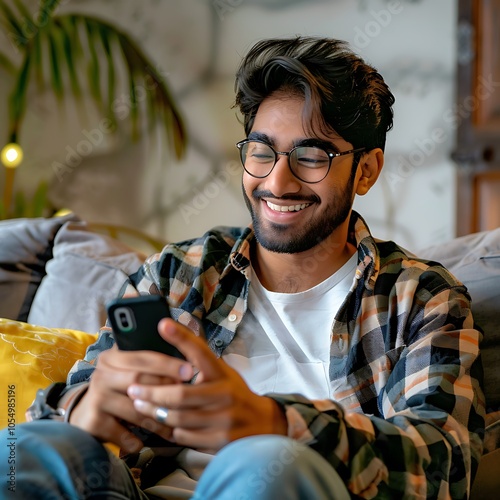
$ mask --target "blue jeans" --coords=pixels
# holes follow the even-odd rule
[[[49,500],[70,499],[148,499],[147,495],[138,488],[128,468],[96,440],[87,433],[68,424],[46,420],[17,425],[13,436],[7,428],[0,432],[0,498]],[[286,437],[265,435],[245,438],[227,445],[213,459],[203,473],[194,493],[193,500],[319,499],[349,500],[349,495],[344,484],[334,469],[315,451]]]

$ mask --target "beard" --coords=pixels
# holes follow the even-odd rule
[[[348,184],[337,198],[328,205],[325,210],[306,225],[300,228],[295,227],[285,224],[280,224],[263,221],[256,211],[243,186],[243,196],[252,219],[255,237],[259,244],[266,249],[273,252],[291,254],[303,252],[311,249],[323,241],[335,231],[349,216],[352,206],[352,190],[354,182],[354,175],[351,175]],[[276,198],[268,191],[254,190],[252,194],[253,203],[258,203],[263,198]],[[319,201],[317,197],[312,197],[308,200],[303,197],[287,196],[286,201],[315,202]]]

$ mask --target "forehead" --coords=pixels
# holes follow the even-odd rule
[[[284,141],[295,142],[300,139],[315,138],[331,142],[345,142],[339,134],[323,125],[319,118],[314,116],[309,116],[305,107],[305,99],[301,96],[282,93],[276,93],[264,99],[260,105],[255,117],[252,127],[251,132],[258,132],[266,135],[276,141]]]

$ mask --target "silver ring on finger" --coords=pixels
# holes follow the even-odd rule
[[[161,407],[161,406],[156,408],[154,415],[155,420],[160,423],[162,424],[166,424],[166,421],[168,416],[168,412],[169,410],[165,407]]]

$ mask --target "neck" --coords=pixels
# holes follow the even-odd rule
[[[347,231],[345,231],[341,239],[338,234],[333,233],[325,240],[311,249],[304,252],[293,254],[278,253],[267,250],[257,243],[252,254],[252,265],[262,285],[269,291],[285,293],[298,293],[311,288],[320,283],[332,275],[343,266],[356,251],[356,247],[347,241]]]

